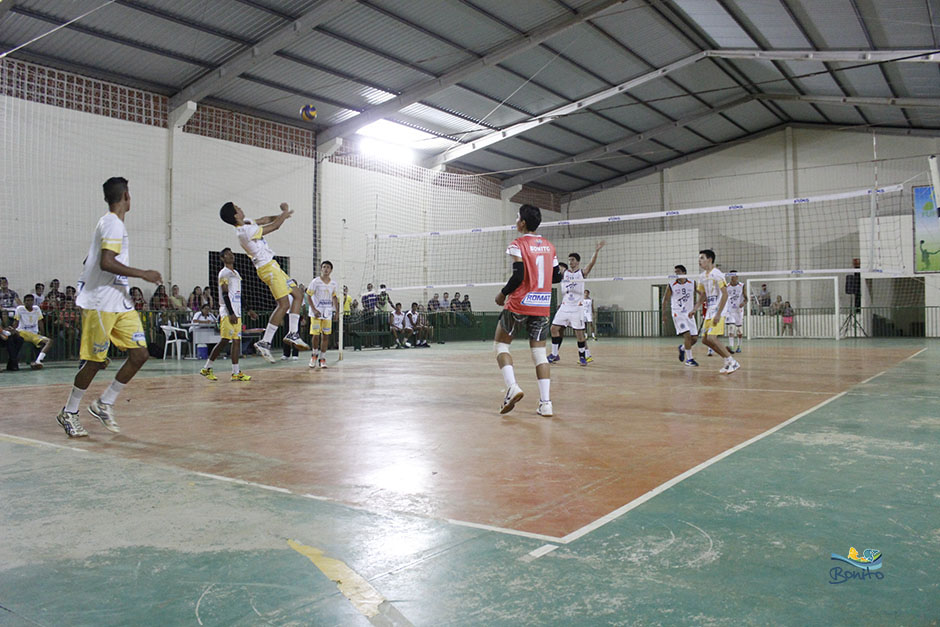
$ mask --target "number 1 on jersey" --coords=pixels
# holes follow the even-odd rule
[[[536,264],[537,268],[538,279],[537,288],[540,290],[544,288],[544,271],[545,259],[544,255],[537,255],[535,259]]]

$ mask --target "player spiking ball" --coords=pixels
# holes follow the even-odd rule
[[[605,244],[603,240],[597,243],[595,251],[586,267],[580,268],[580,255],[575,252],[570,254],[568,258],[568,266],[563,274],[562,282],[562,303],[555,315],[551,325],[552,347],[552,353],[549,357],[549,363],[560,361],[559,352],[563,339],[562,332],[566,327],[570,327],[574,330],[578,347],[580,364],[584,366],[593,361],[590,352],[587,348],[585,335],[584,298],[585,289],[584,280],[589,275],[597,261],[598,254]]]
[[[740,364],[733,358],[725,346],[716,338],[724,333],[724,322],[723,313],[728,298],[727,287],[724,274],[715,265],[716,256],[713,250],[706,249],[699,252],[699,265],[702,270],[697,287],[699,300],[696,305],[704,301],[707,307],[702,329],[703,343],[724,358],[724,366],[719,372],[723,374],[729,374],[740,368]]]
[[[494,339],[497,360],[507,388],[500,412],[506,415],[525,395],[515,379],[510,344],[518,332],[527,334],[538,381],[540,400],[537,413],[543,416],[552,416],[553,410],[550,398],[550,367],[545,347],[548,330],[552,284],[561,281],[555,249],[551,242],[535,232],[542,221],[540,209],[531,205],[521,205],[515,227],[522,235],[514,240],[506,250],[512,260],[513,275],[495,298],[496,305],[505,306],[500,315]]]
[[[213,382],[219,379],[213,372],[213,366],[215,361],[228,344],[232,343],[231,357],[232,369],[231,382],[245,382],[250,381],[251,377],[240,371],[239,360],[241,344],[241,276],[234,267],[235,256],[231,249],[227,247],[222,250],[220,255],[224,265],[218,275],[219,308],[220,318],[220,341],[216,344],[200,374]]]
[[[266,327],[262,340],[254,344],[257,351],[267,362],[274,363],[275,360],[271,352],[271,342],[289,308],[289,332],[284,338],[285,342],[293,345],[299,350],[307,350],[311,347],[299,336],[298,331],[303,295],[297,282],[286,275],[274,258],[274,254],[263,237],[278,230],[293,213],[286,202],[280,204],[281,213],[276,216],[266,216],[253,221],[245,219],[242,209],[232,202],[226,202],[220,210],[220,218],[225,222],[235,227],[240,244],[251,259],[259,277],[269,288],[277,304]],[[288,295],[292,295],[292,300],[288,299]]]

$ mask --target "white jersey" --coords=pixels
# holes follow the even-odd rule
[[[218,297],[220,317],[226,317],[233,313],[237,317],[241,317],[241,279],[240,275],[236,270],[223,267],[220,271],[218,277]],[[229,312],[226,306],[222,288],[223,286],[227,286],[227,290],[228,296],[234,310],[233,312]]]
[[[334,312],[333,297],[336,293],[337,289],[337,283],[331,279],[329,283],[325,283],[320,277],[317,277],[309,283],[306,293],[309,295],[314,306],[320,313],[320,319],[332,318]]]
[[[586,322],[593,322],[593,300],[589,298],[582,299],[582,304],[583,316]]]
[[[125,265],[129,265],[129,246],[128,235],[124,222],[115,214],[110,212],[100,218],[97,224],[93,238],[84,262],[83,271],[77,285],[78,292],[75,301],[77,306],[84,309],[106,312],[121,312],[133,310],[134,306],[129,294],[128,277],[105,271],[99,267],[103,249],[110,250],[117,253],[116,260]]]
[[[721,288],[726,287],[725,276],[718,268],[714,268],[710,271],[701,273],[699,278],[698,287],[698,291],[705,295],[707,306],[706,318],[710,319],[714,317],[716,308],[720,302],[721,298]]]
[[[414,312],[410,310],[406,312],[405,321],[405,328],[409,329],[413,329],[419,326],[420,312]]]
[[[266,242],[263,236],[263,227],[260,226],[248,220],[241,226],[236,228],[237,235],[240,244],[252,261],[255,268],[259,268],[271,262],[274,258],[274,254]]]
[[[391,314],[392,320],[392,326],[397,329],[402,329],[405,321],[406,316],[404,312],[398,313],[393,311]]]
[[[735,285],[728,284],[726,288],[727,290],[727,303],[725,309],[725,313],[740,312],[744,304],[743,301],[743,296],[744,284],[739,283]]]
[[[561,284],[562,294],[562,300],[561,307],[569,310],[581,307],[584,299],[584,277],[581,269],[574,271],[566,270],[563,275]]]
[[[682,315],[687,315],[693,310],[695,302],[695,286],[694,282],[688,280],[681,284],[677,281],[672,282],[670,286],[671,292],[671,308],[673,316]]]
[[[44,317],[41,311],[38,307],[34,306],[32,311],[28,311],[25,306],[20,305],[15,309],[14,320],[18,322],[16,330],[30,332],[35,334],[39,334],[38,321]]]

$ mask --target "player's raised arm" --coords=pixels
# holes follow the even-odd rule
[[[99,266],[102,270],[116,275],[139,278],[155,284],[162,284],[162,278],[159,272],[154,270],[144,270],[127,266],[116,259],[118,253],[109,249],[102,249]]]
[[[601,249],[605,246],[606,242],[602,240],[597,243],[595,251],[586,267],[582,271],[583,276],[586,278],[592,270],[597,260],[598,254]]]

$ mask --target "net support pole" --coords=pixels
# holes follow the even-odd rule
[[[748,296],[744,314],[744,320],[746,332],[746,336],[749,342],[751,341],[752,337],[750,314],[751,305],[750,300],[752,297],[751,279],[747,279],[745,285],[745,289]]]
[[[188,101],[170,112],[168,119],[167,166],[166,191],[167,198],[166,247],[165,280],[172,285],[174,280],[173,271],[173,242],[174,194],[175,140],[178,135],[182,133],[183,128],[197,110],[197,104],[192,101]]]
[[[834,316],[833,320],[834,338],[837,341],[841,339],[840,326],[840,304],[839,299],[840,295],[839,290],[839,281],[838,277],[833,277],[834,301]]]
[[[938,160],[937,155],[932,155],[928,157],[928,168],[932,185],[934,208],[940,208],[940,167],[938,167]]]
[[[339,304],[339,311],[337,312],[338,320],[338,361],[342,361],[344,352],[344,335],[345,313],[345,303],[346,295],[342,294]],[[340,256],[340,285],[345,285],[346,281],[345,237],[346,233],[346,220],[344,217],[341,221]]]

